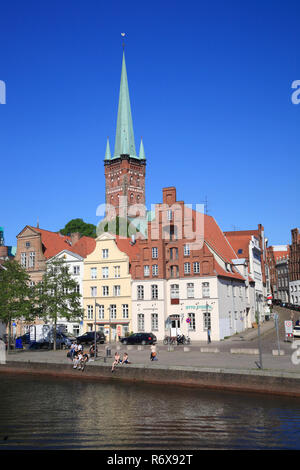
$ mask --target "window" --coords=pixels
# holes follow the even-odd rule
[[[75,292],[80,294],[80,286],[81,285],[77,284],[76,283]]]
[[[87,308],[87,319],[89,320],[93,319],[93,305],[88,305]]]
[[[97,269],[98,268],[94,267],[90,269],[91,277],[91,279],[96,279],[97,277]]]
[[[184,274],[190,274],[191,270],[191,267],[189,262],[185,263],[184,264]]]
[[[170,209],[168,210],[167,211],[167,220],[170,221],[172,220],[172,210]]]
[[[170,259],[178,259],[178,248],[174,247],[176,248],[171,248],[170,251]]]
[[[158,314],[151,314],[151,329],[152,331],[157,330],[158,330]]]
[[[116,278],[120,278],[120,266],[114,266],[114,277]]]
[[[76,265],[74,266],[73,267],[73,274],[75,275],[79,275],[80,273],[80,266]]]
[[[157,247],[153,247],[152,250],[152,257],[153,259],[157,259],[158,257],[158,249]]]
[[[171,285],[170,289],[170,293],[171,299],[179,299],[179,286],[178,284],[175,284]]]
[[[171,266],[171,276],[172,278],[179,277],[179,270],[178,266]]]
[[[153,265],[152,268],[152,276],[158,276],[158,265]]]
[[[150,275],[150,270],[148,265],[145,265],[144,268],[144,276],[147,277]]]
[[[190,256],[190,246],[189,244],[185,244],[184,247],[184,256]]]
[[[30,281],[29,283],[30,287],[34,287],[35,283],[34,281]]]
[[[121,295],[120,290],[120,285],[117,285],[113,286],[114,297],[115,296],[119,296]]]
[[[123,304],[122,307],[122,311],[123,319],[128,319],[129,317],[129,311],[128,304]]]
[[[99,319],[104,319],[104,305],[99,305],[98,308],[98,313]]]
[[[26,242],[25,246],[27,247],[25,248],[29,248],[31,246],[30,242]]]
[[[91,288],[91,295],[92,297],[96,297],[97,295],[97,287],[93,286]]]
[[[107,249],[102,249],[102,257],[103,259],[107,259],[109,254],[109,250]]]
[[[102,295],[105,296],[109,296],[109,286],[102,286]]]
[[[227,296],[229,297],[230,296],[231,286],[229,283],[227,286]]]
[[[204,312],[203,316],[203,320],[204,330],[211,329],[211,316],[210,312]]]
[[[158,285],[151,285],[151,296],[152,300],[157,300],[158,298]]]
[[[32,268],[35,266],[35,252],[30,252],[29,259],[29,267]]]
[[[200,272],[200,263],[198,262],[194,262],[193,265],[193,270],[195,274],[201,273]]]
[[[190,313],[189,315],[190,321],[189,326],[189,330],[194,331],[196,330],[195,319],[195,313]]]
[[[210,292],[209,283],[207,282],[203,282],[202,285],[202,297],[210,297]]]
[[[194,298],[194,283],[187,283],[187,298]]]
[[[109,276],[108,267],[102,267],[102,277],[103,279],[107,279]]]
[[[116,306],[117,305],[113,304],[111,305],[110,306],[110,318],[112,319],[116,319]]]
[[[138,285],[137,288],[137,299],[139,300],[143,300],[144,298],[144,286],[142,285]]]
[[[144,314],[138,314],[138,330],[140,331],[144,331]]]
[[[27,266],[27,254],[25,253],[21,253],[21,266],[24,268],[28,267]]]

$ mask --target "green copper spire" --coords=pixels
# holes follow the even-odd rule
[[[139,153],[139,157],[141,160],[145,160],[146,159],[145,154],[143,143],[142,137],[141,140]]]
[[[126,66],[125,59],[125,55],[123,51],[122,69],[121,76],[120,89],[118,111],[116,134],[115,145],[114,158],[119,156],[124,153],[129,155],[134,158],[138,158],[136,155],[133,127],[129,94]]]
[[[111,158],[111,154],[109,142],[109,138],[107,138],[107,142],[105,156],[105,160],[110,160]]]

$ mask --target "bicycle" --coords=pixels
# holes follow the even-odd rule
[[[172,345],[176,343],[177,342],[177,338],[176,337],[166,336],[165,337],[163,341],[163,344],[166,345]]]

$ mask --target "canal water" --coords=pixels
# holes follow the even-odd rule
[[[140,385],[110,382],[96,382],[77,379],[58,379],[34,376],[0,374],[0,450],[9,449],[86,449],[97,450],[181,449],[300,449],[300,399],[222,392],[165,386]]]

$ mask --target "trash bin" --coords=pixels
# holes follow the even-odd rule
[[[111,350],[110,346],[106,346],[106,357],[111,357]]]

